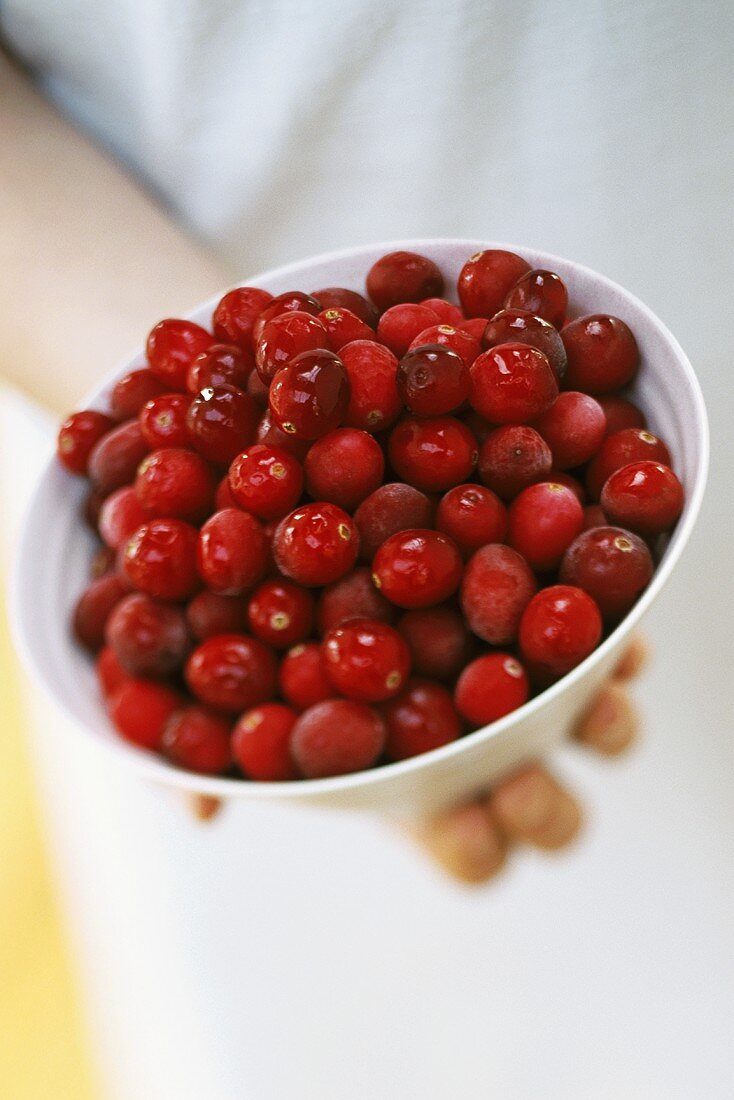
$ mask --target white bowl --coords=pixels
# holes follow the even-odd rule
[[[430,256],[440,267],[450,289],[466,259],[481,248],[498,247],[518,252],[534,266],[557,271],[569,287],[571,316],[595,312],[611,312],[630,324],[640,347],[643,364],[631,393],[647,415],[650,427],[667,441],[686,493],[685,508],[650,584],[630,613],[593,654],[563,679],[508,716],[449,745],[408,760],[341,777],[285,783],[256,783],[235,779],[206,777],[183,771],[117,737],[105,713],[90,658],[74,642],[69,627],[72,609],[86,579],[94,541],[78,517],[86,486],[50,459],[33,495],[21,537],[13,587],[13,615],[20,646],[34,681],[75,719],[74,728],[150,780],[175,788],[228,798],[272,799],[385,812],[400,816],[431,812],[466,798],[523,761],[538,756],[567,735],[619,657],[629,637],[665,585],[688,540],[701,505],[708,465],[708,426],[701,391],[689,361],[671,333],[645,305],[617,284],[581,265],[534,249],[485,241],[440,239],[388,242],[319,256],[246,279],[277,294],[293,288],[311,290],[324,286],[343,286],[362,291],[369,266],[385,252],[404,248]],[[146,363],[142,351],[111,374],[85,403],[101,407],[117,377]],[[219,295],[188,315],[207,327]]]

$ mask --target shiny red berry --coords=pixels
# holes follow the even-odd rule
[[[651,461],[638,461],[626,465],[611,475],[602,489],[600,503],[610,522],[646,536],[654,536],[672,528],[682,512],[684,501],[684,492],[680,482],[672,470],[663,463]]]
[[[547,477],[552,470],[552,454],[549,446],[535,429],[524,425],[507,425],[491,431],[480,447],[478,466],[478,471],[481,481],[505,501],[512,500],[523,488]]]
[[[461,607],[467,624],[476,635],[493,645],[506,645],[515,641],[523,612],[537,589],[536,579],[525,559],[510,547],[498,544],[491,544],[479,549],[467,563],[462,581],[460,597]]]
[[[337,506],[329,503],[314,503],[301,506],[282,519],[274,534],[272,550],[277,565],[283,574],[308,587],[326,585],[339,579],[353,568],[359,552],[359,536],[351,517]]]
[[[462,724],[450,694],[445,687],[425,679],[415,678],[410,680],[404,691],[381,708],[381,712],[387,727],[385,753],[388,758],[395,761],[409,758],[440,747],[455,740],[462,733]]]
[[[377,338],[399,358],[404,355],[417,335],[426,329],[439,323],[436,314],[427,306],[409,302],[392,306],[381,316],[377,329]]]
[[[291,751],[301,774],[307,778],[318,778],[345,774],[367,769],[377,762],[383,750],[386,737],[386,726],[375,710],[361,702],[345,699],[330,699],[315,705],[301,715],[293,728],[291,736]]]
[[[246,601],[241,598],[225,596],[204,589],[192,598],[186,609],[186,618],[190,632],[196,639],[201,640],[221,634],[243,633],[248,625]]]
[[[511,504],[508,517],[508,543],[522,555],[534,571],[542,573],[557,569],[564,553],[583,528],[583,508],[575,494],[568,487],[550,482],[544,482],[525,488]]]
[[[270,383],[278,371],[301,353],[318,349],[326,349],[330,347],[327,330],[318,318],[307,313],[298,311],[290,311],[276,317],[265,325],[256,346],[255,359],[258,375],[266,385]]]
[[[477,317],[475,318],[468,318],[455,322],[457,328],[473,337],[475,339],[481,342],[489,321],[487,317]]]
[[[394,354],[379,343],[362,340],[353,342],[342,347],[340,354],[350,385],[350,398],[344,418],[344,425],[372,432],[380,431],[393,423],[401,411],[401,402],[397,387],[397,373],[398,361]]]
[[[145,368],[129,372],[116,382],[110,395],[110,413],[118,421],[127,420],[138,415],[143,407],[149,400],[166,392],[168,388],[165,382],[154,374],[150,369]]]
[[[213,514],[202,527],[199,535],[197,549],[197,561],[199,574],[209,589],[222,595],[236,596],[247,592],[264,577],[269,562],[269,546],[261,524],[251,515],[238,509],[225,509]]]
[[[220,342],[237,344],[249,352],[252,348],[252,333],[255,322],[262,312],[272,301],[272,296],[268,291],[253,287],[240,287],[226,293],[215,308],[212,320],[214,335]]]
[[[460,324],[464,319],[463,313],[460,307],[444,298],[436,297],[432,297],[423,300],[420,304],[424,305],[432,309],[437,316],[440,324],[450,326],[454,326]]]
[[[256,431],[255,442],[260,444],[290,453],[302,463],[310,446],[309,441],[301,439],[293,435],[282,431],[273,421],[270,410],[267,406],[262,413]]]
[[[196,528],[178,519],[155,519],[141,526],[126,543],[122,559],[122,567],[124,575],[133,587],[157,599],[176,601],[188,599],[198,588],[200,584],[196,566],[196,549],[198,534]]]
[[[258,405],[251,396],[236,388],[229,386],[206,388],[192,400],[187,416],[187,426],[194,447],[206,460],[221,466],[226,466],[253,441],[259,417]]]
[[[651,579],[654,569],[654,564],[648,547],[641,538],[619,527],[602,526],[585,531],[579,535],[565,552],[559,574],[561,582],[581,588],[595,600],[604,619],[615,623],[628,612]]]
[[[450,348],[436,344],[418,347],[404,355],[399,364],[397,375],[398,391],[404,403],[411,412],[419,416],[439,416],[455,411],[467,400],[469,393],[469,371],[463,358]]]
[[[100,510],[98,521],[99,533],[107,546],[116,549],[126,542],[137,529],[149,518],[138,498],[133,487],[126,486],[116,490],[105,499]]]
[[[597,399],[605,414],[606,420],[606,436],[611,435],[625,428],[635,428],[644,429],[648,426],[644,413],[631,401],[616,394],[607,395],[599,395]]]
[[[375,330],[379,319],[379,313],[375,306],[362,295],[352,290],[338,287],[332,287],[313,291],[313,296],[321,305],[323,310],[344,308],[349,310],[373,330]]]
[[[179,607],[159,602],[142,593],[133,593],[125,597],[115,606],[106,623],[105,635],[107,643],[114,650],[122,667],[129,675],[142,677],[163,678],[170,676],[181,669],[190,647],[190,638],[185,615]]]
[[[141,410],[139,416],[140,429],[147,444],[152,450],[163,447],[187,447],[191,444],[186,422],[186,418],[191,399],[189,395],[178,393],[165,393],[148,400]]]
[[[528,666],[534,679],[541,684],[548,684],[569,672],[588,656],[598,645],[602,632],[602,622],[599,610],[593,599],[580,588],[568,585],[555,585],[541,590],[530,601],[523,614],[519,631],[519,645],[521,656]]]
[[[558,394],[558,384],[547,358],[535,348],[525,344],[509,343],[492,348],[478,357],[470,369],[470,401],[473,408],[490,422],[498,424],[516,424],[531,421],[542,415],[552,404]]]
[[[274,377],[270,391],[270,411],[275,422],[285,433],[309,440],[317,439],[338,427],[344,418],[349,402],[350,389],[349,380],[341,360],[332,352],[322,349],[305,352],[297,356]]]
[[[148,361],[153,374],[167,384],[167,388],[181,391],[185,391],[188,370],[194,359],[214,342],[212,335],[200,326],[189,320],[167,319],[158,323],[149,334],[146,347]]]
[[[541,318],[522,310],[512,309],[503,309],[491,318],[485,327],[481,338],[483,347],[487,349],[507,343],[519,343],[534,347],[545,355],[558,381],[563,380],[567,367],[566,351],[559,332],[550,324]]]
[[[413,669],[416,674],[440,680],[453,680],[471,657],[474,647],[472,638],[460,613],[453,606],[443,605],[409,611],[402,616],[397,627],[407,642],[411,655]]]
[[[486,726],[510,713],[525,703],[529,695],[529,683],[527,674],[521,663],[508,653],[491,653],[478,658],[465,668],[458,680],[455,691],[455,704],[460,714],[474,727]]]
[[[111,720],[123,738],[140,747],[152,750],[160,750],[165,725],[182,704],[180,693],[163,684],[143,679],[127,678],[108,698],[108,709]]]
[[[504,308],[523,310],[540,317],[558,329],[564,324],[568,306],[568,294],[564,283],[556,273],[540,269],[534,269],[522,275],[506,295],[503,304]]]
[[[294,710],[279,703],[267,703],[249,710],[240,717],[233,731],[231,747],[236,762],[246,777],[251,780],[276,782],[296,779],[298,773],[290,751],[291,732],[298,716]]]
[[[148,518],[170,517],[199,523],[211,510],[216,487],[216,483],[209,466],[200,455],[190,450],[179,448],[162,448],[148,455],[139,466],[135,482],[135,493]]]
[[[95,410],[84,410],[72,414],[62,424],[58,434],[57,453],[60,461],[72,474],[86,474],[90,454],[95,446],[116,424],[112,418]]]
[[[366,567],[359,567],[324,589],[319,600],[317,618],[318,631],[322,636],[334,628],[351,619],[371,619],[389,623],[393,623],[396,617],[395,607],[382,596],[374,586],[370,569]]]
[[[381,311],[403,302],[420,302],[431,297],[440,297],[444,287],[443,276],[435,263],[426,257],[407,251],[397,251],[385,255],[375,262],[367,274],[366,285],[368,295]]]
[[[254,359],[251,355],[235,344],[212,344],[207,350],[199,354],[192,362],[187,372],[186,385],[188,392],[194,395],[207,388],[229,385],[241,389],[245,389],[250,375],[254,368]]]
[[[210,708],[191,704],[176,711],[167,722],[161,738],[160,750],[174,765],[204,775],[218,775],[228,770],[232,762],[230,743],[231,722]]]
[[[447,536],[440,532],[424,529],[413,529],[398,533],[387,540],[376,553],[373,564],[373,581],[380,591],[391,602],[408,609],[432,606],[445,600],[457,590],[462,574],[462,559],[456,544]]]
[[[284,657],[279,670],[279,685],[282,696],[299,712],[334,696],[335,692],[332,684],[326,673],[322,647],[319,643],[314,642],[295,646]]]
[[[643,461],[655,461],[667,465],[671,465],[671,456],[667,446],[660,438],[645,429],[627,428],[608,436],[604,441],[588,467],[586,477],[587,488],[592,499],[598,499],[606,481],[617,470],[632,462]]]
[[[405,640],[393,627],[381,621],[366,619],[352,619],[329,631],[323,641],[323,652],[327,675],[340,695],[366,702],[379,702],[396,695],[403,687],[410,671],[410,653]]]
[[[314,600],[310,592],[290,581],[280,579],[264,581],[250,596],[248,608],[248,620],[250,629],[256,637],[277,649],[288,648],[306,639],[312,631],[314,612]]]
[[[148,445],[143,436],[137,420],[130,420],[113,428],[99,439],[88,456],[88,475],[93,484],[106,495],[119,487],[129,484],[134,480],[138,466],[148,452]]]
[[[554,467],[563,470],[583,465],[597,452],[604,438],[606,426],[606,418],[598,401],[586,394],[571,390],[560,393],[548,410],[535,422],[535,427],[548,444],[552,453]]]
[[[462,359],[468,368],[482,351],[479,340],[462,330],[446,323],[439,323],[423,330],[413,339],[408,350],[410,352],[427,345],[437,345],[445,347],[457,353]]]
[[[86,648],[93,652],[101,648],[104,643],[106,624],[116,605],[128,594],[128,590],[120,577],[113,573],[108,573],[90,583],[80,596],[76,604],[72,619],[72,627],[77,640]]]
[[[321,305],[313,296],[298,290],[285,292],[273,298],[255,321],[252,332],[252,339],[253,347],[256,348],[267,324],[274,319],[290,312],[298,312],[310,314],[315,317],[321,310]]]
[[[596,504],[584,506],[584,530],[589,530],[596,527],[606,526],[608,522],[607,518],[600,505]]]
[[[262,444],[254,444],[235,457],[229,470],[229,485],[232,496],[239,506],[264,521],[279,519],[292,510],[302,494],[304,480],[301,465],[293,455],[282,449]]]
[[[304,465],[305,481],[308,494],[314,499],[334,503],[350,513],[381,484],[384,472],[385,462],[382,449],[371,434],[354,428],[340,428],[329,433],[314,443],[307,454]]]
[[[371,561],[380,546],[392,535],[410,528],[426,528],[432,525],[434,507],[429,497],[414,487],[400,482],[381,485],[361,503],[354,514],[354,521],[360,536],[360,554],[364,560]]]
[[[497,495],[486,487],[475,484],[463,484],[448,491],[442,498],[439,504],[436,517],[436,527],[453,539],[463,555],[467,557],[484,544],[503,542],[507,531],[507,509]]]
[[[191,654],[185,668],[185,678],[191,692],[202,702],[219,710],[236,713],[270,700],[275,693],[277,669],[273,651],[257,639],[244,635],[228,634],[205,639]]]
[[[326,346],[337,352],[345,345],[356,340],[375,340],[375,333],[373,329],[347,308],[337,308],[331,307],[318,314],[318,319],[326,330],[328,339]]]
[[[420,418],[406,415],[393,430],[388,440],[388,451],[391,464],[400,477],[405,481],[424,491],[440,492],[466,481],[475,467],[478,457],[478,448],[476,439],[464,423],[452,417]]]
[[[594,314],[576,319],[564,327],[561,334],[568,360],[568,370],[564,381],[566,386],[594,395],[607,394],[624,386],[633,379],[639,366],[639,350],[634,336],[628,326],[620,319],[610,315]]]
[[[465,263],[459,275],[457,284],[459,296],[464,313],[468,317],[492,317],[502,306],[505,296],[520,277],[530,270],[530,265],[517,254],[504,250],[489,249],[476,253]]]

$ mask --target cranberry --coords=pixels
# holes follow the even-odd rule
[[[438,344],[420,346],[407,353],[399,363],[397,375],[398,390],[403,401],[410,411],[419,416],[438,416],[455,411],[465,402],[469,394],[469,371],[463,359],[458,353]]]
[[[606,482],[601,494],[601,505],[610,521],[645,536],[652,536],[671,529],[682,512],[684,500],[683,487],[673,471],[663,463],[651,461],[639,461],[630,463],[613,473]]]
[[[262,579],[267,569],[269,556],[268,543],[261,525],[253,516],[238,509],[225,509],[213,514],[202,527],[198,537],[197,560],[200,576],[211,590],[222,595],[240,595],[249,590]]]
[[[606,394],[625,386],[635,375],[639,365],[639,350],[634,336],[626,324],[620,319],[609,315],[595,314],[579,318],[566,325],[561,334],[568,360],[568,368],[565,385],[592,394]]]
[[[482,482],[505,501],[511,500],[524,488],[549,475],[552,467],[552,454],[548,445],[535,429],[521,425],[507,425],[491,432],[481,446],[479,454],[478,471]]]
[[[252,333],[255,322],[262,312],[272,302],[272,295],[263,289],[251,287],[239,287],[225,294],[214,310],[212,321],[214,334],[218,341],[236,344],[248,351],[252,351]]]
[[[424,299],[420,304],[432,309],[436,315],[440,324],[444,325],[453,326],[457,325],[463,321],[464,317],[461,308],[444,298],[435,297]]]
[[[323,635],[351,619],[369,619],[392,623],[395,618],[395,609],[377,590],[373,584],[370,568],[360,567],[324,589],[319,601],[317,621],[319,633]]]
[[[463,614],[471,630],[481,638],[493,645],[507,645],[515,640],[522,614],[537,588],[536,580],[524,557],[509,547],[498,544],[490,544],[479,549],[467,563],[462,581],[460,598]]]
[[[259,377],[266,385],[270,383],[278,371],[301,353],[318,349],[328,349],[330,345],[326,329],[319,319],[305,312],[291,311],[274,318],[265,325],[257,343],[255,361]]]
[[[466,664],[473,652],[473,641],[461,615],[453,607],[447,605],[408,611],[399,620],[398,629],[407,642],[411,655],[413,669],[417,674],[439,680],[452,680]]]
[[[583,509],[576,496],[569,488],[555,483],[545,482],[530,486],[522,491],[510,506],[508,520],[508,543],[521,554],[536,572],[544,573],[557,568],[565,551],[583,528]]]
[[[91,582],[77,601],[72,619],[73,631],[78,641],[86,648],[92,651],[98,650],[104,643],[106,623],[115,607],[128,592],[121,579],[115,573],[109,573]]]
[[[304,468],[307,491],[312,498],[331,502],[351,512],[381,484],[385,465],[382,449],[371,434],[352,428],[335,429],[315,442],[306,457]]]
[[[437,324],[437,315],[428,307],[415,303],[401,303],[390,308],[381,316],[377,330],[378,339],[399,357],[404,355],[417,335],[426,329]]]
[[[483,347],[487,349],[510,342],[524,344],[534,347],[545,355],[559,383],[564,377],[567,367],[566,351],[559,333],[553,326],[539,317],[521,310],[511,309],[503,309],[490,320],[485,327],[482,337]]]
[[[593,528],[607,525],[607,518],[601,507],[597,504],[584,506],[584,530],[589,530]]]
[[[234,508],[238,507],[238,503],[231,492],[229,482],[229,476],[227,473],[219,482],[216,489],[214,503],[215,510],[219,511],[228,508]]]
[[[94,485],[106,495],[116,489],[133,481],[139,464],[148,452],[148,447],[137,420],[130,420],[112,429],[100,438],[91,451],[88,462],[88,474]]]
[[[483,443],[493,430],[492,425],[472,409],[470,407],[461,417],[480,443]]]
[[[290,752],[291,733],[298,716],[293,709],[278,703],[268,703],[249,710],[240,717],[233,731],[231,747],[236,761],[245,776],[251,780],[276,782],[296,779],[298,774]]]
[[[256,442],[279,450],[283,450],[291,454],[302,463],[310,447],[309,442],[282,431],[273,421],[268,407],[263,412],[256,431]]]
[[[402,479],[423,490],[430,491],[443,491],[464,481],[468,478],[477,462],[478,450],[476,440],[464,423],[452,417],[441,417],[420,419],[406,415],[393,430],[389,438],[388,451],[391,464]]]
[[[216,485],[209,466],[199,455],[192,451],[180,448],[162,448],[148,455],[139,466],[135,483],[135,493],[142,507],[149,517],[171,517],[196,522],[200,521],[211,511]]]
[[[440,296],[443,292],[444,284],[443,276],[434,262],[426,257],[407,251],[397,251],[385,255],[375,262],[367,274],[366,285],[368,295],[382,312],[399,303],[410,302],[421,302],[427,298]]]
[[[129,372],[116,382],[110,396],[110,410],[113,417],[118,421],[127,420],[137,416],[145,404],[151,399],[167,392],[166,384],[149,369],[145,368]]]
[[[154,519],[138,528],[125,546],[122,565],[124,575],[133,587],[158,599],[176,601],[188,599],[200,587],[196,566],[196,550],[198,535],[196,528],[178,519]]]
[[[280,571],[306,587],[326,585],[339,579],[353,568],[359,551],[359,536],[351,517],[339,507],[329,503],[314,503],[301,506],[282,519],[273,538],[273,555]]]
[[[84,410],[72,414],[62,424],[58,434],[57,451],[59,459],[68,471],[77,474],[87,474],[88,461],[94,446],[116,425],[112,418],[95,410]]]
[[[314,611],[314,601],[312,595],[305,589],[287,580],[264,581],[251,595],[248,610],[249,627],[256,637],[277,649],[289,647],[306,639],[312,630]]]
[[[379,702],[394,696],[402,689],[410,670],[410,655],[408,647],[402,636],[392,627],[382,621],[366,619],[352,619],[329,631],[323,640],[323,652],[327,675],[340,695],[366,702]]]
[[[117,563],[117,555],[113,547],[106,545],[100,547],[95,553],[90,564],[89,575],[92,580],[97,579],[111,572],[115,571]]]
[[[103,694],[107,698],[115,692],[129,677],[120,664],[116,654],[111,647],[106,646],[99,652],[95,666],[97,675]]]
[[[372,329],[376,329],[379,318],[379,313],[375,306],[359,293],[345,288],[333,287],[314,291],[313,296],[319,301],[323,310],[344,308],[349,310]]]
[[[291,752],[301,774],[307,778],[318,778],[344,774],[366,769],[376,763],[384,748],[386,733],[384,722],[374,710],[363,703],[345,699],[328,699],[310,708],[298,718],[291,735]]]
[[[253,370],[248,379],[246,387],[246,391],[253,399],[262,411],[267,410],[269,401],[269,383],[263,382],[256,370]]]
[[[478,317],[476,318],[468,318],[456,323],[457,328],[473,337],[475,339],[481,342],[490,319],[483,317]]]
[[[491,490],[477,484],[463,484],[448,491],[440,501],[437,512],[436,525],[438,529],[451,537],[464,556],[468,556],[482,545],[503,541],[507,530],[507,511],[503,503]]]
[[[641,538],[620,528],[601,526],[581,533],[566,551],[561,565],[560,578],[563,583],[579,586],[595,600],[604,619],[615,623],[628,612],[651,579],[654,567],[649,549]]]
[[[568,307],[568,294],[564,283],[556,273],[540,269],[534,269],[521,276],[504,298],[503,308],[523,310],[539,317],[558,328],[563,325]]]
[[[523,613],[519,633],[519,644],[521,655],[528,665],[534,678],[541,684],[550,683],[564,675],[579,664],[596,648],[602,633],[602,622],[598,607],[592,598],[580,588],[568,585],[556,585],[541,590],[531,600]]]
[[[170,761],[178,766],[201,774],[218,775],[228,770],[232,762],[230,743],[230,722],[219,714],[203,706],[191,705],[182,708],[174,713],[167,722],[162,735],[160,749]]]
[[[256,347],[266,325],[272,320],[289,312],[299,312],[309,314],[316,317],[322,308],[322,304],[310,295],[298,290],[285,292],[272,299],[256,320],[253,328],[252,337],[253,346]]]
[[[350,389],[349,380],[341,360],[332,352],[322,349],[316,349],[297,356],[275,376],[270,388],[270,409],[275,422],[285,433],[296,435],[303,439],[314,440],[338,427],[345,415],[349,401]]]
[[[190,439],[186,423],[186,418],[190,402],[190,396],[178,393],[169,394],[165,393],[148,400],[141,410],[139,416],[140,429],[147,445],[152,449],[163,447],[190,447]]]
[[[615,394],[599,395],[597,399],[605,414],[606,420],[606,436],[611,435],[625,428],[637,428],[644,429],[647,425],[645,415],[637,406],[627,399]]]
[[[401,607],[412,609],[430,606],[441,602],[456,592],[462,573],[462,559],[456,544],[447,536],[440,532],[423,529],[411,529],[394,535],[385,542],[376,553],[373,565],[373,581],[386,598]]]
[[[272,650],[259,641],[246,635],[228,634],[205,639],[193,652],[186,665],[185,676],[190,691],[205,704],[227,712],[239,712],[272,699],[276,686],[276,663]]]
[[[552,405],[536,422],[535,427],[551,448],[554,466],[560,469],[567,469],[584,464],[596,453],[604,437],[607,422],[602,408],[591,396],[575,391],[565,391],[560,393]]]
[[[187,425],[194,447],[208,461],[224,466],[228,465],[236,455],[246,448],[253,440],[258,420],[258,406],[251,396],[231,386],[220,386],[205,389],[192,401],[187,414]]]
[[[328,346],[337,352],[345,345],[356,340],[375,340],[375,334],[372,328],[347,308],[333,308],[325,309],[317,316],[328,335]]]
[[[586,503],[586,495],[584,487],[578,479],[570,474],[566,471],[551,470],[550,475],[539,480],[549,482],[553,482],[566,487],[572,491],[582,506]]]
[[[207,388],[229,385],[244,390],[254,367],[253,357],[234,344],[212,344],[209,348],[198,355],[191,364],[187,372],[186,385],[188,392],[194,395]]]
[[[200,326],[188,320],[167,319],[160,322],[153,328],[148,336],[146,350],[151,371],[171,389],[182,391],[186,390],[186,380],[189,367],[198,354],[208,349],[213,342],[212,335]]]
[[[281,663],[279,677],[280,693],[298,712],[334,696],[334,689],[326,673],[322,647],[318,642],[295,646],[288,652]]]
[[[445,323],[440,323],[429,327],[420,332],[413,340],[408,350],[410,352],[428,345],[439,345],[447,348],[457,353],[468,367],[475,360],[482,350],[479,340],[468,333]]]
[[[458,680],[455,691],[455,703],[460,714],[474,727],[485,726],[505,716],[524,704],[529,697],[529,683],[526,671],[517,659],[507,653],[491,653],[478,658],[465,668]]]
[[[373,432],[380,431],[393,423],[401,409],[401,402],[397,387],[397,359],[390,350],[372,341],[361,340],[345,345],[339,352],[350,383],[350,398],[344,418],[344,425]]]
[[[255,444],[237,456],[231,464],[229,474],[229,485],[232,496],[238,505],[264,521],[279,519],[293,509],[303,491],[303,471],[296,458],[285,450],[261,444]]]
[[[530,265],[518,255],[509,251],[489,249],[476,253],[465,263],[458,277],[458,294],[466,317],[487,316],[492,317],[502,306],[503,301],[510,289],[520,277],[530,270]]]
[[[462,725],[451,696],[445,687],[425,679],[413,678],[399,696],[389,701],[381,710],[387,727],[386,756],[393,761],[405,759],[438,748],[455,740],[462,733]]]
[[[163,732],[168,721],[181,704],[181,696],[168,686],[155,682],[141,679],[127,678],[108,698],[108,707],[111,720],[122,737],[140,747],[152,750],[160,749]]]
[[[550,407],[558,394],[558,385],[547,358],[537,349],[525,344],[507,343],[488,350],[476,359],[470,370],[470,400],[473,408],[489,421],[497,424],[522,423],[536,419]]]
[[[204,589],[191,599],[186,609],[186,617],[189,629],[194,637],[200,640],[221,634],[244,633],[248,622],[246,602],[239,598],[224,596]]]
[[[645,429],[633,428],[625,428],[607,437],[589,465],[586,477],[587,487],[592,498],[598,499],[606,481],[613,473],[632,462],[643,461],[655,461],[667,465],[671,465],[671,456],[666,444],[659,438]]]
[[[433,505],[428,497],[413,486],[398,482],[381,485],[361,503],[354,514],[354,521],[360,536],[360,552],[364,560],[371,561],[378,549],[390,536],[409,528],[425,528],[431,526],[433,519]]]
[[[107,620],[105,632],[107,644],[112,647],[123,669],[132,676],[165,678],[180,670],[189,650],[189,636],[186,619],[183,612],[177,607],[159,602],[142,593],[129,594],[117,604]]]
[[[98,524],[100,534],[107,546],[117,550],[148,518],[133,488],[126,486],[114,491],[103,503],[99,513]]]

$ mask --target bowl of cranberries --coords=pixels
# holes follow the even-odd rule
[[[163,319],[148,333],[146,345],[60,426],[57,452],[40,479],[24,530],[16,576],[16,611],[22,646],[39,679],[85,733],[154,780],[216,796],[302,800],[403,813],[432,810],[470,794],[519,762],[545,751],[571,729],[679,559],[700,507],[707,467],[707,419],[696,377],[679,344],[645,305],[603,276],[547,253],[474,241],[426,240],[365,247],[311,259],[260,275],[180,319]]]

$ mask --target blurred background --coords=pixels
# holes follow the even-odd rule
[[[374,820],[237,805],[202,829],[172,796],[154,791],[63,736],[65,719],[30,691],[14,657],[3,612],[0,639],[0,1094],[19,1100],[82,1098],[253,1100],[483,1097],[730,1097],[734,1092],[730,1023],[734,1009],[734,804],[732,599],[734,414],[729,322],[734,274],[734,69],[734,10],[725,0],[621,2],[313,2],[113,0],[2,0],[0,66],[0,494],[3,577],[7,577],[21,515],[59,420],[163,316],[183,313],[228,283],[311,253],[368,241],[415,236],[484,236],[555,251],[593,267],[633,290],[667,323],[689,354],[702,383],[712,423],[713,459],[707,502],[686,556],[648,624],[657,660],[636,694],[645,713],[646,737],[632,757],[614,766],[565,749],[556,766],[587,804],[590,823],[577,847],[554,860],[524,853],[495,885],[471,893],[442,879],[401,835]]]

